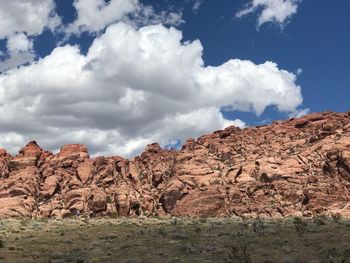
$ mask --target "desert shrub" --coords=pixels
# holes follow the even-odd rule
[[[200,233],[202,229],[200,227],[198,222],[196,221],[194,224],[194,230],[196,233]]]
[[[207,223],[208,219],[205,217],[201,217],[200,219],[199,217],[199,222],[203,224]]]
[[[21,226],[26,226],[28,222],[28,220],[24,218],[22,219],[21,219],[19,223],[20,223]]]
[[[37,221],[43,223],[47,223],[49,220],[49,218],[47,217],[40,217],[36,219]]]
[[[346,249],[343,251],[343,258],[342,263],[348,262],[346,263],[350,262],[350,248]]]
[[[338,263],[335,258],[338,257],[338,254],[336,249],[334,248],[330,248],[332,249],[328,249],[326,252],[327,256],[328,254],[328,259],[327,263]]]
[[[334,222],[338,224],[339,223],[340,223],[342,217],[340,213],[332,213],[331,216]]]
[[[299,217],[295,217],[293,220],[293,223],[296,230],[299,235],[301,236],[306,232],[307,228],[307,222],[303,219]]]
[[[187,244],[186,242],[184,249],[186,253],[186,254],[190,254],[194,252],[194,247],[192,242],[188,242]]]
[[[253,232],[258,234],[259,236],[264,234],[263,233],[265,228],[265,226],[263,220],[260,218],[258,218],[254,220],[252,224]]]
[[[84,224],[89,224],[90,222],[90,221],[89,217],[85,216],[83,216],[82,215],[81,220]]]
[[[249,221],[247,217],[243,216],[241,216],[242,222],[239,224],[240,228],[247,230],[249,227]]]
[[[325,225],[326,223],[327,218],[325,216],[321,215],[319,216],[317,216],[313,218],[313,222],[314,224],[319,226],[321,225]]]
[[[167,234],[165,229],[163,228],[159,228],[158,230],[158,234],[163,237],[165,237]]]
[[[228,254],[228,262],[233,263],[250,263],[252,262],[251,258],[247,244],[240,242],[238,242],[238,244],[232,246],[230,251]]]
[[[108,195],[107,198],[106,202],[109,204],[113,203],[113,201],[112,197]]]
[[[118,218],[118,214],[116,210],[114,208],[111,212],[110,217],[114,219]]]
[[[177,218],[174,218],[171,220],[171,224],[176,227],[178,225],[179,221]]]

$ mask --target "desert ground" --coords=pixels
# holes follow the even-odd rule
[[[337,217],[330,218],[324,217],[318,217],[311,219],[293,217],[271,220],[239,218],[208,218],[204,219],[174,218],[162,218],[113,219],[103,218],[35,219],[10,219],[0,220],[0,262],[48,262],[53,263],[74,262],[79,263],[86,262],[123,262],[127,263],[150,262],[240,262],[244,263],[253,262],[273,262],[294,263],[301,262],[340,263],[350,262],[350,220]]]

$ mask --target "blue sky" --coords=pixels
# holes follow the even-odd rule
[[[40,13],[35,0],[25,0],[28,8],[16,8],[16,2],[0,4],[0,26],[9,30],[0,30],[0,49],[2,53],[0,65],[0,106],[7,117],[0,120],[0,146],[15,150],[28,140],[35,139],[45,147],[55,150],[64,143],[86,143],[93,153],[100,154],[120,153],[127,156],[139,153],[148,142],[159,141],[163,146],[230,125],[256,125],[303,114],[328,110],[345,111],[349,109],[350,88],[350,20],[348,14],[350,2],[345,0],[312,2],[305,0],[262,0],[260,6],[256,0],[219,0],[215,1],[177,0],[114,0],[110,1],[94,0],[69,1],[65,0],[43,0]],[[11,26],[6,24],[6,14],[15,9]],[[142,39],[152,31],[156,37],[149,42]],[[27,15],[37,13],[37,20],[25,21]],[[146,58],[142,67],[136,63],[147,52]],[[157,54],[156,45],[169,55]],[[155,29],[151,25],[161,25]]]
[[[281,26],[274,23],[264,24],[260,29],[256,31],[256,22],[257,14],[252,14],[245,18],[235,19],[232,15],[249,1],[241,1],[219,0],[217,1],[203,1],[198,13],[194,15],[190,8],[184,9],[184,18],[186,22],[182,27],[185,38],[191,40],[199,38],[205,48],[204,58],[206,63],[212,65],[219,65],[231,57],[251,60],[257,63],[262,63],[268,60],[278,63],[281,68],[295,73],[300,67],[304,72],[298,76],[298,82],[301,86],[304,100],[303,106],[309,108],[311,112],[316,112],[328,110],[344,112],[350,109],[350,20],[349,16],[350,2],[345,0],[327,1],[310,1],[304,0],[299,6],[298,11],[281,30]],[[277,114],[271,107],[259,119],[253,114],[237,112],[228,115],[231,117],[239,117],[254,123],[266,119],[285,118],[285,114]],[[167,1],[173,4],[183,1]],[[151,3],[160,1],[147,1]]]

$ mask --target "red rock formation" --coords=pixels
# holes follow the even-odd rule
[[[68,157],[78,155],[83,158],[89,158],[89,156],[87,148],[85,145],[77,144],[70,144],[62,147],[58,155],[60,159],[61,158]]]
[[[180,151],[162,149],[158,144],[149,145],[142,154],[129,160],[116,156],[90,158],[86,146],[76,144],[63,146],[57,155],[44,151],[33,141],[22,149],[17,156],[12,157],[4,149],[0,149],[0,217],[24,216],[29,217],[65,217],[73,215],[139,216],[137,215],[214,216],[236,215],[242,216],[281,217],[292,215],[305,216],[339,213],[350,218],[350,113],[333,113],[328,112],[311,114],[302,118],[275,122],[271,125],[242,129],[232,127],[193,139],[188,139]]]

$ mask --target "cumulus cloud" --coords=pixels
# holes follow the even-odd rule
[[[244,122],[226,120],[220,110],[224,106],[229,110],[252,111],[260,115],[268,105],[276,105],[281,112],[293,113],[302,102],[300,87],[295,84],[296,76],[292,73],[279,69],[277,64],[270,62],[258,65],[250,61],[234,59],[216,67],[205,66],[202,58],[203,48],[199,40],[184,43],[181,31],[160,25],[145,26],[138,29],[125,23],[117,23],[108,27],[104,33],[96,38],[85,56],[81,53],[78,46],[67,45],[54,49],[50,55],[26,66],[10,70],[5,74],[0,75],[0,125],[0,144],[12,150],[30,140],[35,138],[44,147],[53,150],[66,143],[86,143],[93,154],[118,154],[130,156],[140,152],[147,143],[160,142],[163,146],[175,141],[197,136],[232,124],[244,127]]]
[[[26,32],[27,34],[32,36],[41,34],[45,28],[53,30],[55,28],[60,24],[60,20],[58,16],[54,13],[55,5],[54,0],[16,0],[6,1],[2,0],[0,3],[0,39],[8,38],[12,35],[17,32]]]
[[[108,1],[102,0],[74,0],[73,4],[77,13],[77,19],[67,27],[66,31],[69,33],[80,33],[86,31],[92,33],[98,32],[105,29],[108,26],[116,22],[121,21],[128,22],[129,24],[140,25],[144,25],[161,23],[168,25],[177,25],[183,23],[181,12],[173,12],[165,11],[157,12],[150,6],[146,6],[142,4],[137,0],[112,0]]]
[[[33,44],[27,37],[24,33],[18,33],[9,37],[8,41],[7,42],[7,48],[10,53],[19,53],[28,51],[32,49],[33,45]]]
[[[15,33],[8,37],[7,42],[7,53],[3,53],[4,60],[0,62],[0,72],[28,63],[34,61],[35,57],[33,49],[33,44],[32,40],[29,40],[27,36],[23,33]]]
[[[301,0],[251,0],[251,2],[246,5],[245,8],[236,13],[235,16],[239,18],[245,16],[249,14],[257,11],[261,11],[258,18],[258,28],[265,23],[270,22],[276,23],[282,25],[286,23],[291,16],[297,13],[298,6]]]
[[[7,43],[7,51],[3,53],[2,61],[0,61],[0,72],[31,62],[36,58],[33,49],[33,41],[27,37],[40,35],[46,28],[52,30],[56,29],[60,24],[60,19],[54,11],[55,7],[55,4],[53,0],[47,0],[43,1],[39,0],[13,0],[9,1],[0,1],[0,39],[6,39]]]

